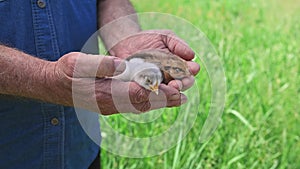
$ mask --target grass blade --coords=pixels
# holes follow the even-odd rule
[[[247,119],[243,117],[238,111],[231,109],[230,109],[226,112],[229,113],[230,113],[237,117],[240,121],[246,125],[251,131],[251,132],[255,131],[255,128],[247,121],[249,120],[245,120]]]

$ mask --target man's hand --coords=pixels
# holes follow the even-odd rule
[[[72,105],[98,112],[105,115],[114,114],[120,112],[137,112],[135,113],[143,112],[158,108],[178,106],[186,101],[186,97],[177,90],[167,85],[161,85],[160,90],[160,94],[156,95],[138,85],[134,82],[123,82],[110,78],[116,72],[116,68],[120,69],[124,69],[121,63],[121,59],[115,57],[109,56],[89,55],[81,53],[69,53],[58,60],[49,66],[53,73],[49,76],[51,79],[55,79],[51,84],[53,92],[58,93],[61,102],[68,101],[63,104]]]
[[[133,35],[121,41],[116,45],[109,50],[110,54],[121,58],[125,58],[133,54],[142,50],[153,49],[162,50],[166,52],[170,52],[174,54],[179,56],[187,61],[189,68],[190,72],[195,75],[200,71],[200,67],[196,62],[191,61],[194,57],[194,53],[188,45],[182,40],[175,35],[172,31],[166,30],[152,30],[150,31],[143,31],[139,33]],[[168,85],[173,87],[179,90],[185,90],[192,86],[194,82],[194,77],[189,77],[191,78],[186,78],[181,81],[177,80],[170,81]]]

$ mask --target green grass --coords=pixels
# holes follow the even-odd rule
[[[221,123],[211,139],[204,143],[199,142],[200,131],[210,105],[211,91],[209,78],[203,64],[198,60],[202,67],[196,82],[199,87],[200,98],[199,113],[194,125],[183,141],[165,153],[153,157],[143,158],[130,158],[118,156],[102,149],[102,168],[138,168],[149,169],[156,168],[160,169],[229,168],[281,168],[300,168],[300,77],[300,4],[297,0],[275,1],[268,2],[261,0],[234,0],[200,1],[182,0],[166,1],[132,0],[138,12],[158,12],[169,13],[186,19],[204,32],[215,48],[224,67],[227,83],[226,103]],[[158,134],[165,130],[180,115],[175,108],[165,112],[154,122],[148,124],[130,123],[121,116],[114,116],[106,118],[114,129],[123,134],[130,136],[146,137]]]

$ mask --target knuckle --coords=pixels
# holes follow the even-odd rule
[[[130,92],[131,94],[131,98],[130,96],[131,102],[136,103],[141,103],[149,100],[149,92],[148,92],[143,88],[139,86],[136,84],[135,83],[134,87],[131,88],[132,91]]]
[[[169,38],[175,38],[176,36],[176,34],[172,31],[170,30],[165,32],[165,36]]]
[[[148,99],[146,94],[144,90],[141,88],[137,90],[136,89],[135,96],[136,96],[135,99],[136,103],[140,103]]]
[[[151,103],[149,102],[144,102],[140,104],[139,104],[136,106],[134,107],[140,112],[145,112],[149,111],[151,107]]]
[[[65,65],[70,66],[75,66],[76,61],[80,54],[79,52],[73,52],[66,54],[65,57],[61,58],[64,60],[62,61]]]

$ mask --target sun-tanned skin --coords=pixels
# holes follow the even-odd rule
[[[194,83],[193,79],[189,79],[178,82],[169,83],[169,85],[161,85],[160,88],[166,96],[158,95],[150,100],[158,103],[151,105],[149,101],[149,91],[133,82],[116,82],[120,89],[124,86],[130,86],[129,95],[131,100],[123,104],[122,109],[117,109],[112,100],[111,87],[111,79],[105,77],[113,75],[116,67],[121,61],[113,56],[104,57],[97,55],[89,55],[77,52],[69,53],[63,56],[57,61],[53,62],[42,60],[24,53],[15,49],[0,45],[0,94],[30,98],[68,106],[73,106],[72,91],[72,82],[77,82],[78,87],[76,92],[80,95],[81,103],[79,106],[93,111],[97,111],[107,115],[122,112],[138,111],[142,112],[167,106],[178,106],[187,98],[179,92],[179,88],[188,88]],[[110,53],[117,57],[124,58],[137,51],[155,47],[169,51],[187,60],[191,60],[194,55],[193,51],[182,41],[169,31],[151,31],[147,33],[140,31],[140,27],[130,28],[130,33],[136,35],[119,42],[111,48]],[[133,9],[129,2],[125,0],[122,4],[117,0],[102,1],[99,4],[104,10],[98,13],[103,16],[99,25],[102,26],[111,21],[122,16],[134,13]],[[128,7],[125,13],[119,13],[115,10],[113,15],[109,15],[111,8],[108,6],[121,5],[120,7]],[[84,63],[76,73],[76,77],[72,76],[76,61],[84,57]],[[196,74],[199,70],[199,65],[193,62],[188,62],[189,69],[192,74]],[[96,64],[101,63],[97,70],[97,77],[96,81],[91,76],[89,68],[98,65]],[[114,33],[121,37],[124,35],[118,33],[116,29],[106,30],[107,35]],[[120,90],[116,93],[122,98],[128,95],[127,91]],[[99,107],[90,106],[91,100],[96,100]],[[134,104],[137,110],[132,110],[129,105],[127,108],[126,104]],[[103,38],[105,43],[110,44],[108,36]],[[160,103],[165,96],[167,98],[166,103]],[[134,20],[130,20],[130,26]],[[131,48],[126,48],[130,44]],[[137,43],[136,45],[131,42]]]

